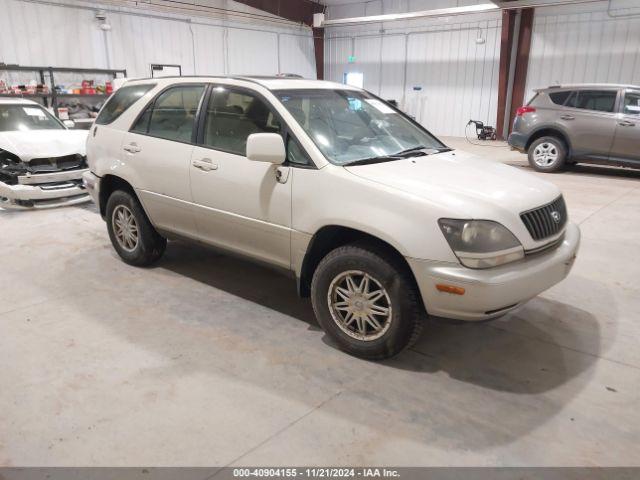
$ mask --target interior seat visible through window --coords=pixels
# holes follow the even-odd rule
[[[281,133],[281,126],[273,113],[263,100],[251,94],[218,87],[214,89],[207,108],[207,114],[205,122],[204,144],[209,146],[240,155],[246,155],[246,143],[248,136],[254,133]]]
[[[149,106],[133,127],[131,132],[146,134],[165,139],[179,141],[187,143],[191,142],[195,119],[199,103],[205,87],[201,85],[181,85],[170,88],[159,95],[153,104]]]

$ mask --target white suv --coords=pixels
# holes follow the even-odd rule
[[[114,248],[125,262],[142,267],[161,258],[168,238],[198,241],[271,264],[295,275],[301,296],[311,296],[316,317],[325,331],[347,352],[373,360],[395,355],[417,338],[425,316],[481,321],[502,315],[567,277],[579,246],[580,230],[568,221],[564,201],[558,188],[518,169],[452,150],[397,109],[365,91],[336,83],[295,79],[246,77],[228,78],[198,77],[139,80],[127,83],[106,103],[88,137],[87,152],[90,170],[83,180],[105,219]]]

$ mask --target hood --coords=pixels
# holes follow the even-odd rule
[[[39,158],[58,157],[75,154],[85,155],[87,151],[85,147],[88,131],[76,130],[33,130],[31,131],[22,131],[0,132],[0,149],[5,150],[16,155],[24,162],[28,162],[35,158]]]
[[[561,194],[560,190],[554,185],[520,169],[460,151],[453,151],[401,160],[359,166],[345,167],[350,173],[387,186],[392,187],[423,199],[445,209],[457,218],[476,219],[495,219],[497,210],[516,214],[551,202]]]

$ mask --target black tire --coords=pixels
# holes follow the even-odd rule
[[[537,171],[547,173],[559,171],[564,168],[567,157],[567,149],[565,144],[560,138],[553,136],[545,136],[537,139],[528,147],[528,160],[531,167]],[[540,158],[537,150],[540,146],[541,149],[546,149],[551,155],[557,157],[547,165],[540,163],[545,161],[544,158]]]
[[[332,338],[342,350],[355,356],[370,360],[379,360],[392,357],[411,345],[419,338],[426,315],[415,284],[406,266],[382,249],[366,244],[351,244],[334,249],[323,258],[314,273],[311,286],[311,298],[316,318],[326,334]],[[365,273],[382,286],[388,295],[391,314],[386,331],[378,338],[366,341],[352,337],[343,330],[334,319],[329,304],[329,296],[332,282],[349,271],[359,271]],[[373,327],[369,325],[364,329]]]
[[[166,239],[159,235],[151,224],[138,200],[129,192],[121,190],[116,190],[109,197],[106,207],[106,221],[110,239],[115,250],[125,263],[135,266],[148,266],[160,259],[166,248]],[[114,229],[114,213],[118,208],[118,212],[130,212],[137,228],[137,240],[134,246],[129,250],[125,248],[117,238]]]

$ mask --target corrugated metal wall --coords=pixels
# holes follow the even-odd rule
[[[634,9],[632,3],[614,0],[610,3],[556,7],[549,7],[536,10],[527,82],[527,100],[533,95],[533,89],[560,83],[623,83],[640,84],[640,8],[636,0]]]
[[[368,31],[361,28],[330,28],[326,34],[325,67],[328,79],[342,82],[344,73],[350,71],[364,72],[365,88],[386,99],[397,99],[403,108],[433,133],[440,135],[464,136],[467,121],[472,118],[492,125],[496,122],[501,19],[499,13],[436,19],[425,19],[405,22],[399,28],[393,23],[385,24],[383,33],[379,34],[380,26],[370,27]],[[355,55],[355,63],[348,63],[349,55]],[[478,37],[484,38],[484,43],[475,43]]]
[[[184,75],[201,74],[259,74],[272,75],[280,71],[300,74],[307,78],[316,78],[312,31],[305,27],[285,27],[256,23],[251,24],[165,14],[156,11],[145,13],[91,3],[91,8],[86,8],[87,2],[34,2],[27,0],[0,0],[0,62],[11,64],[95,68],[126,68],[130,77],[145,77],[150,75],[150,64],[155,63],[182,65]],[[107,18],[112,27],[111,31],[103,32],[94,18],[95,10],[102,7],[107,11]]]

